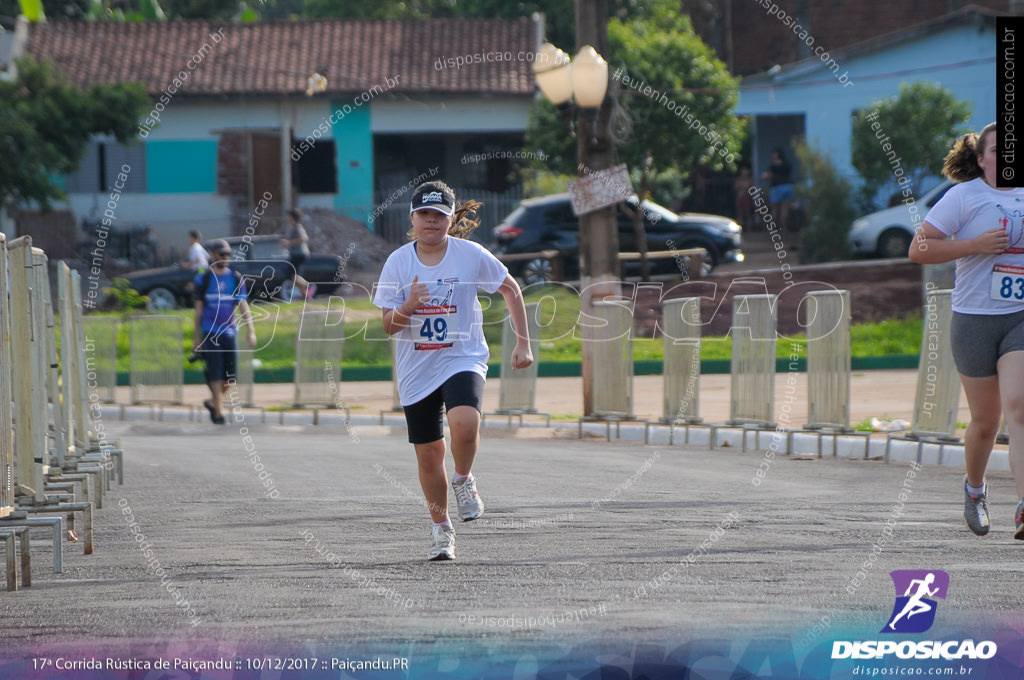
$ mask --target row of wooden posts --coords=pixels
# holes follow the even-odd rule
[[[729,420],[723,423],[706,424],[700,414],[701,332],[700,297],[669,299],[663,303],[663,413],[652,425],[735,427],[854,434],[850,420],[851,376],[850,292],[832,289],[806,293],[802,303],[807,342],[798,344],[806,359],[808,420],[804,423],[780,422],[776,412],[777,295],[767,294],[736,296],[733,306]],[[925,324],[910,438],[955,441],[960,387],[949,347],[950,290],[928,289],[924,308]],[[607,301],[594,303],[594,364],[601,367],[594,377],[594,412],[582,421],[634,422],[633,316],[629,301]],[[130,320],[130,378],[132,403],[182,403],[182,322],[179,316],[142,316]],[[323,310],[302,313],[295,349],[294,405],[340,407],[343,401],[340,384],[344,342],[344,325]],[[536,407],[538,363],[517,371],[510,368],[516,337],[510,322],[504,323],[498,409],[493,413],[518,418],[540,413]],[[86,318],[87,335],[96,345],[97,390],[104,401],[115,401],[117,320],[109,317]],[[238,362],[236,404],[253,406],[253,365],[244,352]],[[541,304],[528,303],[527,316],[535,356],[539,354]],[[395,384],[391,411],[401,411]],[[797,372],[797,363],[789,362],[788,371]]]
[[[801,306],[805,314],[806,344],[799,343],[800,351],[806,351],[808,422],[804,423],[779,422],[775,402],[777,326],[777,296],[768,293],[735,297],[731,327],[730,418],[719,426],[853,434],[850,418],[851,386],[851,351],[850,292],[832,289],[807,293]],[[928,290],[924,310],[925,322],[912,424],[907,438],[955,442],[960,385],[950,349],[951,290]],[[663,412],[657,425],[697,425],[705,422],[700,414],[700,354],[701,340],[700,297],[670,299],[663,303]],[[625,421],[634,419],[632,324],[634,318],[628,301],[595,302],[595,365],[602,367],[595,377],[595,420]],[[534,409],[536,366],[524,371],[506,371],[516,336],[507,323],[503,340],[502,375],[499,413],[532,413]],[[532,338],[539,336],[537,304],[527,306]],[[798,362],[789,362],[788,371],[796,372]]]

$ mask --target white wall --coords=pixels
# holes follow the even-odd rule
[[[533,99],[523,97],[479,98],[438,96],[427,99],[388,99],[381,97],[363,105],[371,110],[372,132],[379,133],[505,131],[520,132],[525,129]],[[281,120],[291,121],[294,137],[306,137],[332,114],[331,100],[320,95],[305,99],[286,102],[265,101],[243,102],[202,102],[172,101],[162,114],[160,126],[152,130],[148,140],[203,139],[215,136],[218,131],[226,129],[253,128],[273,129],[281,127]],[[343,103],[348,99],[342,95],[335,100]]]
[[[204,102],[172,101],[162,114],[159,127],[154,128],[147,139],[158,140],[189,139],[204,139],[217,136],[220,130],[245,128],[258,129],[278,129],[283,119],[292,122],[295,136],[307,136],[325,118],[331,115],[330,100],[320,97],[313,97],[306,100],[291,102],[260,101]]]
[[[136,223],[154,226],[162,250],[169,248],[184,252],[187,248],[187,234],[190,229],[200,229],[205,239],[229,235],[230,227],[227,197],[208,193],[184,194],[162,194],[126,193],[120,195],[115,211],[115,223],[122,227]],[[70,194],[67,204],[79,223],[84,218],[94,218],[101,221],[109,199],[109,194]]]
[[[525,130],[532,102],[532,98],[465,98],[447,97],[442,99],[422,100],[375,100],[372,104],[372,132],[378,133],[507,131],[520,132]]]

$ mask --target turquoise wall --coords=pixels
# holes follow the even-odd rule
[[[336,144],[338,183],[338,192],[335,197],[335,211],[366,223],[374,208],[373,141],[371,127],[371,113],[369,104],[356,108],[350,101],[332,101],[332,111],[339,111],[338,120],[333,124],[332,135]]]
[[[145,145],[146,151],[147,193],[215,193],[217,173],[217,140],[174,140],[172,141],[147,141]]]

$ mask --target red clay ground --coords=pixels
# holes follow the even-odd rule
[[[703,297],[701,319],[705,324],[703,335],[725,335],[731,325],[733,298],[738,295],[771,293],[778,295],[778,332],[787,335],[801,332],[797,310],[806,292],[833,288],[850,291],[852,323],[907,317],[920,314],[922,303],[923,268],[906,260],[861,260],[815,265],[798,265],[796,256],[788,252],[784,258],[778,258],[764,234],[745,235],[746,262],[738,264],[721,265],[711,276],[682,283],[665,282],[663,290],[642,288],[637,293],[635,314],[637,331],[640,336],[651,337],[661,314],[662,299],[696,296]],[[786,272],[782,265],[791,265]]]

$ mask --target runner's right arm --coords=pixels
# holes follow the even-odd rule
[[[949,239],[947,235],[926,221],[915,235],[910,247],[908,256],[911,261],[921,264],[939,264],[975,254],[996,255],[1003,253],[1009,244],[1009,235],[1002,229],[997,228],[989,230],[972,239]]]
[[[382,320],[384,329],[389,335],[393,335],[409,324],[410,319],[415,310],[428,300],[430,296],[426,285],[418,282],[418,274],[411,285],[408,298],[400,307],[392,309],[384,309],[382,313]]]

